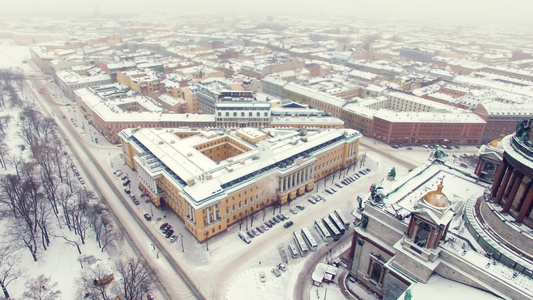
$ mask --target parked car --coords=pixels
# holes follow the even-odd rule
[[[305,206],[299,205],[296,206],[296,207],[301,210],[304,210],[305,208]]]
[[[269,229],[269,227],[265,225],[260,225],[260,228],[264,230],[264,231],[268,231]]]
[[[168,224],[169,223],[164,223],[160,226],[160,230],[162,230],[166,228]]]
[[[316,202],[314,199],[310,198],[309,197],[308,201],[313,204],[317,203]]]
[[[246,232],[247,234],[250,238],[254,238],[256,236],[249,230]]]
[[[171,239],[170,240],[171,243],[173,243],[177,240],[178,236],[176,235],[172,235]]]
[[[284,221],[285,220],[285,216],[281,215],[283,214],[279,214],[276,216],[280,221]]]
[[[144,217],[147,221],[151,221],[151,217],[147,212],[146,214],[145,212]]]
[[[267,222],[272,226],[276,224],[278,224],[272,219]]]
[[[280,270],[275,268],[270,271],[277,277],[279,277],[281,274],[281,272],[279,271]]]
[[[166,234],[171,230],[172,226],[170,225],[166,225],[168,226],[164,229],[163,229],[162,233],[163,231],[163,234]]]
[[[279,263],[277,266],[279,270],[283,271],[284,272],[286,271],[286,267],[283,263]]]
[[[135,204],[136,205],[140,205],[140,203],[137,199],[133,199],[133,201]]]
[[[126,194],[130,194],[131,191],[129,189],[125,188],[124,191]]]
[[[292,221],[289,221],[285,223],[284,226],[286,228],[288,228],[294,224]]]
[[[264,272],[262,270],[259,274],[260,280],[261,282],[265,282],[266,281],[266,277]]]
[[[270,223],[265,221],[264,224],[269,228],[270,228],[274,225]]]
[[[259,226],[255,228],[257,229],[256,230],[260,232],[260,233],[264,233],[266,231],[264,230]]]
[[[124,181],[127,179],[128,179],[128,175],[126,175],[122,177],[121,180]]]
[[[340,188],[343,188],[343,186],[338,183],[335,183],[336,186]]]
[[[117,173],[114,174],[118,177],[119,177],[124,173],[120,170],[117,170]]]
[[[173,235],[174,231],[174,230],[171,229],[166,233],[165,237],[168,238],[169,238]]]
[[[251,231],[255,234],[253,235],[259,236],[260,234],[260,232],[259,231],[255,229],[251,229]]]
[[[277,223],[281,222],[275,217],[274,218],[273,216],[272,221],[277,224]]]
[[[296,212],[295,210],[291,208],[289,211],[293,214],[297,214],[297,210]]]
[[[122,185],[125,186],[129,185],[130,181],[129,178],[126,182],[125,180]]]

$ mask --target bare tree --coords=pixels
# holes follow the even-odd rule
[[[26,284],[26,290],[23,294],[23,298],[30,300],[51,300],[60,299],[61,291],[57,289],[57,282],[51,282],[51,278],[41,275],[36,278],[30,279]]]
[[[99,283],[96,281],[100,279],[107,278],[110,274],[110,268],[105,266],[103,263],[94,262],[95,258],[91,256],[87,258],[92,258],[93,263],[90,267],[90,271],[86,272],[82,277],[78,279],[78,289],[77,291],[80,299],[99,300],[106,300],[111,299],[108,292],[111,283]]]
[[[139,259],[135,258],[127,261],[120,261],[116,264],[117,272],[122,278],[120,289],[116,294],[122,293],[125,300],[140,300],[145,298],[149,290],[153,288],[154,280],[151,273],[151,269],[148,269],[145,262]]]
[[[8,157],[8,162],[14,167],[18,178],[20,179],[20,170],[19,172],[20,166],[21,164],[25,162],[24,161],[21,155],[17,155],[15,154]]]
[[[67,225],[68,229],[72,231],[71,210],[73,210],[74,209],[75,201],[73,197],[74,193],[73,194],[72,189],[64,188],[60,188],[58,191],[57,196],[57,200],[59,203],[62,209],[62,214],[65,220],[65,225]]]
[[[81,249],[78,242],[74,240],[72,240],[64,236],[60,236],[54,235],[52,236],[57,237],[64,239],[66,244],[71,245],[72,245],[76,246],[77,250],[80,255],[82,254]]]
[[[23,269],[19,268],[17,263],[20,262],[20,256],[15,253],[12,246],[6,246],[0,249],[0,287],[2,288],[5,298],[8,299],[10,298],[7,288],[11,282],[15,281],[23,275],[24,271]]]
[[[0,163],[2,167],[7,171],[6,158],[9,154],[9,149],[5,141],[5,137],[3,135],[0,141]]]
[[[110,243],[122,240],[123,236],[121,231],[116,228],[114,222],[109,214],[107,208],[102,202],[93,204],[89,212],[89,219],[97,242],[102,252],[103,252]]]
[[[75,195],[75,204],[74,209],[71,210],[71,216],[73,226],[75,233],[79,235],[81,239],[82,244],[85,244],[86,235],[88,230],[91,226],[90,215],[90,211],[92,206],[90,203],[90,199],[94,198],[94,192],[80,189]]]
[[[99,244],[101,248],[101,252],[104,252],[105,248],[111,243],[114,242],[118,242],[122,240],[123,236],[122,232],[117,229],[113,224],[114,223],[108,223],[108,225],[102,228],[102,230],[100,234],[100,237]]]
[[[37,251],[38,249],[36,239],[33,230],[29,230],[25,229],[26,223],[18,218],[11,220],[9,227],[10,226],[7,232],[12,233],[7,237],[9,241],[14,247],[19,248],[25,248],[29,250],[32,257],[37,262]]]

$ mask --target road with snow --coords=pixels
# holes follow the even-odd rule
[[[157,280],[160,284],[161,292],[165,299],[196,299],[203,298],[201,295],[187,279],[173,260],[166,259],[172,255],[163,255],[153,256],[151,244],[157,245],[164,252],[157,239],[153,239],[144,226],[140,226],[141,220],[139,214],[132,213],[132,208],[125,204],[125,198],[121,192],[120,187],[113,183],[108,167],[107,153],[121,151],[116,147],[98,146],[88,141],[71,125],[69,120],[70,114],[64,111],[68,106],[56,104],[48,93],[43,97],[39,97],[33,90],[35,99],[44,100],[39,103],[47,113],[55,119],[64,136],[69,137],[69,142],[66,143],[72,154],[74,160],[78,162],[80,172],[83,174],[100,198],[105,199],[113,213],[118,225],[122,227],[127,236],[128,243],[131,248],[132,256],[142,257],[156,273]],[[42,82],[33,79],[32,86],[37,89],[42,86]],[[63,118],[64,114],[68,118]]]

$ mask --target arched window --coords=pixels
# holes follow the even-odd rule
[[[383,270],[382,266],[378,263],[377,262],[373,262],[372,270],[369,278],[379,284],[381,276]]]
[[[418,226],[418,228],[415,237],[415,242],[418,246],[423,247],[426,245],[431,230],[430,226],[426,223],[425,222],[421,222]]]

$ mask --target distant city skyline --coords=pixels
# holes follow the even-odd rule
[[[398,20],[448,22],[483,24],[520,24],[531,23],[530,12],[533,7],[533,2],[524,0],[507,1],[499,0],[476,0],[464,1],[456,0],[444,1],[430,0],[426,1],[414,0],[399,1],[389,0],[363,1],[340,0],[322,1],[284,0],[257,1],[229,0],[220,1],[212,0],[200,0],[193,2],[161,0],[147,1],[129,1],[125,0],[107,1],[102,0],[84,1],[53,0],[49,1],[22,0],[3,5],[1,15],[19,17],[24,15],[33,16],[51,16],[75,14],[90,14],[96,11],[103,15],[120,13],[129,14],[151,13],[202,14],[217,14],[230,16],[246,14],[273,15],[284,14],[341,15],[388,21]]]

